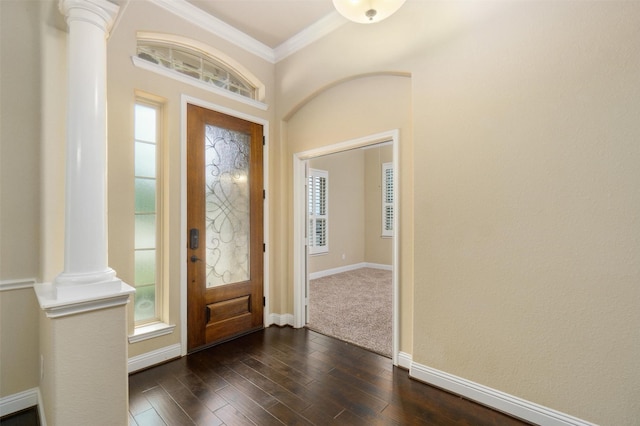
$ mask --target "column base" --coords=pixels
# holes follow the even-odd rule
[[[50,283],[34,284],[34,289],[41,308],[49,318],[54,318],[127,304],[130,295],[135,293],[135,289],[116,278],[111,280],[88,284],[68,284]]]

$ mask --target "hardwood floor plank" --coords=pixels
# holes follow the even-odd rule
[[[139,426],[132,414],[129,411],[129,426]]]
[[[262,407],[268,407],[277,403],[277,400],[272,396],[241,375],[226,366],[221,366],[218,373],[234,387],[261,406]]]
[[[226,426],[256,426],[256,424],[250,420],[239,411],[230,405],[226,405],[215,412],[216,416],[220,418]]]
[[[151,408],[133,417],[135,421],[138,426],[166,426],[166,424],[159,415],[153,408]]]
[[[174,390],[170,394],[171,398],[180,406],[182,410],[186,412],[196,425],[207,425],[216,426],[224,424],[203,402],[186,388],[184,388]]]
[[[358,347],[306,329],[271,327],[264,330],[198,352],[153,368],[133,374],[129,378],[130,417],[132,426],[201,424],[208,425],[268,426],[273,425],[361,425],[520,426],[526,423],[439,389],[411,379],[407,371],[392,366],[391,360]]]
[[[243,363],[241,363],[232,367],[234,371],[241,375],[272,396],[281,403],[290,407],[295,407],[299,410],[302,410],[311,404],[303,400],[294,393],[289,391],[275,382],[269,379],[250,367]]]
[[[165,423],[169,425],[193,425],[195,424],[189,416],[183,410],[169,395],[162,387],[158,386],[144,392],[145,396],[149,401],[152,406]]]
[[[262,426],[267,426],[271,425],[280,426],[284,424],[278,420],[273,416],[264,408],[259,405],[240,391],[231,386],[229,386],[217,391],[228,403],[257,425]]]
[[[277,419],[287,426],[308,425],[313,425],[313,423],[308,420],[303,416],[294,411],[294,410],[279,402],[274,405],[268,408],[267,411]]]

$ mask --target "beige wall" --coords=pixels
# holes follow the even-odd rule
[[[2,279],[40,277],[40,180],[41,84],[40,77],[41,55],[40,27],[31,24],[40,19],[40,4],[36,2],[2,1],[1,6],[1,49],[2,57],[0,73],[2,80],[1,114],[0,189],[1,202],[0,209],[2,221],[0,227],[0,272]]]
[[[4,1],[0,2],[0,237],[0,281],[7,283],[15,280],[38,279],[40,274],[40,181],[41,83],[40,79],[41,53],[40,25],[35,24],[41,19],[40,2]],[[0,398],[38,386],[39,347],[38,342],[38,305],[32,288],[18,290],[0,291]]]
[[[329,177],[328,206],[329,210],[328,235],[329,252],[324,254],[310,255],[308,259],[308,272],[311,273],[364,262],[365,258],[365,249],[364,245],[365,225],[364,221],[365,213],[364,151],[353,150],[309,160],[309,167],[327,171]]]
[[[614,425],[632,425],[640,417],[639,364],[636,359],[640,351],[640,295],[638,257],[640,158],[640,46],[637,41],[640,2],[407,2],[397,15],[375,26],[346,25],[277,65],[280,88],[277,106],[289,125],[283,135],[293,152],[355,136],[361,114],[368,114],[370,131],[379,126],[368,93],[354,100],[349,82],[329,89],[332,101],[308,100],[329,86],[366,73],[394,70],[410,72],[415,157],[400,164],[412,168],[415,181],[415,251],[402,250],[415,262],[413,341],[412,353],[414,361],[593,422]],[[349,125],[324,128],[323,112],[330,107],[344,113],[334,120]],[[318,104],[313,116],[306,107]]]

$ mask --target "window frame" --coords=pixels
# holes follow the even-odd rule
[[[313,255],[328,254],[329,250],[329,175],[328,171],[319,169],[309,168],[307,179],[307,198],[306,202],[307,206],[307,242],[309,255]],[[323,201],[325,214],[316,214],[315,203],[316,198],[322,196],[316,192],[315,178],[325,178],[324,199]],[[324,245],[317,245],[316,234],[318,220],[324,220]]]

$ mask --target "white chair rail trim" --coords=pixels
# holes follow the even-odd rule
[[[35,278],[23,278],[25,279],[20,279],[4,280],[0,281],[0,291],[6,291],[11,290],[32,288],[36,282]]]

